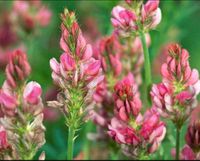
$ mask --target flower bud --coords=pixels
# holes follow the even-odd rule
[[[7,82],[12,88],[16,88],[20,83],[26,80],[26,79],[29,75],[31,71],[31,68],[28,62],[26,54],[20,50],[17,50],[12,53],[12,54],[9,62],[6,68],[6,74]]]

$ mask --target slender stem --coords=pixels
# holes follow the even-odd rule
[[[73,160],[73,154],[74,142],[74,138],[75,132],[74,128],[70,127],[69,126],[68,139],[68,150],[67,157],[68,155],[67,159],[69,160]]]
[[[90,142],[87,138],[87,136],[86,138],[84,146],[84,150],[83,148],[84,152],[84,160],[89,160],[90,158],[89,153],[90,155]],[[88,122],[86,125],[85,132],[86,136],[89,132],[91,132],[92,126],[93,125],[92,122]]]
[[[180,129],[179,128],[175,129],[177,130],[176,135],[176,160],[179,160],[179,156],[180,142]]]
[[[140,36],[143,48],[144,55],[144,59],[145,63],[144,61],[145,74],[145,78],[146,92],[148,102],[150,105],[149,97],[149,93],[152,83],[151,68],[151,66],[150,61],[148,48],[146,43],[145,34],[142,32],[140,32]]]

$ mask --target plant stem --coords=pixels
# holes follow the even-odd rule
[[[70,127],[69,126],[68,139],[68,150],[67,157],[68,155],[67,159],[69,160],[73,160],[73,154],[74,142],[74,138],[75,132],[74,128]]]
[[[84,143],[84,150],[83,148],[84,152],[84,160],[88,160],[91,158],[89,157],[90,151],[90,142],[87,137],[86,135],[85,145]],[[90,131],[91,133],[92,125],[93,125],[92,122],[88,122],[86,125],[85,130],[85,134],[87,135]]]
[[[179,156],[180,142],[180,130],[177,126],[177,128],[176,131],[177,129],[176,136],[176,160],[179,160]]]
[[[148,102],[150,105],[149,97],[149,93],[152,83],[151,70],[151,66],[150,61],[148,48],[146,43],[145,34],[142,32],[140,32],[140,36],[143,48],[144,57],[144,61],[145,77],[146,93]]]

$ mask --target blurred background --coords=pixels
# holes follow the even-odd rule
[[[29,61],[32,67],[32,72],[30,80],[34,80],[40,83],[43,89],[43,94],[44,100],[51,100],[55,99],[56,91],[51,78],[51,73],[49,65],[49,60],[53,57],[58,58],[62,52],[59,46],[60,30],[60,14],[65,7],[72,11],[75,11],[78,21],[83,32],[88,41],[93,44],[98,38],[110,34],[113,29],[110,20],[111,11],[114,6],[120,2],[116,0],[72,0],[50,0],[46,1],[41,1],[40,7],[43,6],[50,11],[44,13],[49,21],[43,24],[45,20],[38,20],[39,25],[35,25],[27,16],[24,22],[23,18],[16,22],[16,13],[13,13],[13,5],[14,1],[0,1],[0,84],[2,84],[5,78],[4,71],[10,52],[17,48],[23,48],[27,53]],[[162,57],[161,53],[165,52],[166,46],[171,42],[178,42],[190,52],[190,63],[193,68],[197,68],[200,72],[200,31],[199,33],[200,25],[200,1],[192,0],[161,0],[160,5],[162,12],[162,21],[156,30],[150,33],[152,41],[150,48],[150,53],[153,71],[153,78],[155,83],[160,81],[160,65],[165,58]],[[67,154],[67,128],[65,127],[63,118],[58,111],[46,107],[44,111],[45,116],[46,134],[46,143],[40,151],[46,151],[46,159],[65,159]],[[168,127],[167,136],[159,151],[151,157],[155,159],[172,159],[170,153],[171,148],[175,146],[175,132],[173,126],[168,122]],[[102,150],[102,143],[91,142],[90,146],[93,158],[103,159],[106,154],[106,150]],[[86,139],[86,135],[84,132],[84,127],[81,127],[82,132],[75,145],[75,155],[81,158],[82,147]],[[36,8],[31,9],[31,14],[37,11],[37,4],[34,4]],[[182,145],[184,145],[184,131],[182,134]],[[93,124],[93,129],[95,132],[95,128]],[[186,124],[183,130],[183,132],[186,128]]]

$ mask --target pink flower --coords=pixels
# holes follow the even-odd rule
[[[38,12],[36,16],[36,19],[40,25],[40,26],[44,27],[48,25],[50,22],[52,15],[51,11],[45,7],[44,7],[42,8],[38,11]]]
[[[196,160],[195,154],[189,146],[185,145],[181,152],[181,159],[184,160]]]
[[[164,80],[163,81],[173,86],[172,82],[173,83],[176,82],[180,82],[182,86],[181,88],[185,89],[186,88],[190,86],[191,86],[195,87],[195,91],[199,91],[199,75],[198,70],[194,69],[192,70],[190,67],[188,59],[189,58],[189,54],[186,49],[181,49],[181,47],[177,44],[172,44],[169,48],[169,53],[167,58],[167,62],[162,65],[162,67],[161,72]],[[174,87],[176,93],[176,90],[180,90]],[[198,83],[198,86],[195,85],[197,85]]]
[[[156,107],[161,115],[165,117],[170,117],[174,121],[180,125],[188,118],[191,113],[192,109],[197,105],[197,100],[196,98],[200,91],[200,84],[198,71],[195,69],[191,70],[188,59],[189,58],[189,54],[186,50],[181,48],[178,44],[174,44],[169,47],[169,51],[168,56],[166,62],[162,66],[161,72],[163,77],[163,83],[157,85],[153,85],[151,93],[152,98],[154,106]]]
[[[198,151],[199,153],[200,149],[200,123],[198,120],[194,122],[195,123],[190,124],[187,130],[186,136],[185,137],[187,145],[190,146],[191,149],[193,149],[193,151]]]
[[[91,112],[90,110],[89,116],[90,114],[90,119],[95,123],[103,127],[106,127],[108,123],[106,118],[102,116],[93,110]]]
[[[65,53],[60,56],[60,60],[62,68],[66,71],[70,71],[75,69],[75,61],[69,54]]]
[[[124,31],[131,30],[136,30],[137,28],[135,22],[137,18],[136,17],[135,13],[132,11],[130,11],[120,6],[117,6],[113,8],[112,12],[112,16],[111,21],[113,26],[118,30],[126,30]]]
[[[123,120],[123,121],[127,121],[131,115],[136,116],[137,116],[140,111],[142,104],[140,99],[140,95],[138,91],[138,88],[134,80],[134,79],[133,75],[129,73],[125,78],[117,83],[114,88],[115,90],[114,96],[115,102],[115,109],[118,114],[119,118]]]
[[[98,104],[98,102],[102,102],[105,96],[106,96],[107,90],[106,84],[105,80],[103,81],[97,85],[96,90],[93,96],[93,98]]]
[[[120,144],[126,144],[133,145],[137,146],[140,141],[140,139],[137,135],[134,129],[128,126],[116,118],[114,118],[111,120],[111,124],[108,127],[109,129],[108,133],[114,140]]]
[[[106,72],[113,72],[113,75],[116,77],[120,75],[122,70],[122,65],[121,61],[120,61],[123,50],[122,46],[119,41],[119,40],[115,34],[110,35],[112,36],[102,38],[98,43],[97,45],[98,45],[94,51],[94,57],[99,60],[101,61],[101,65],[105,73]],[[109,69],[111,70],[108,70]]]
[[[0,151],[5,150],[8,148],[9,148],[10,144],[9,146],[7,138],[7,133],[3,126],[0,125]]]
[[[151,146],[150,147],[149,152],[152,153],[156,151],[160,145],[160,144],[164,138],[166,133],[166,129],[164,123],[160,121],[160,117],[155,108],[152,108],[145,113],[144,118],[140,132],[141,136],[146,140],[148,141]]]
[[[199,160],[199,157],[197,156],[196,155],[191,148],[187,145],[185,145],[181,151],[180,154],[180,156],[179,156],[181,160]],[[172,149],[171,153],[174,158],[175,158],[176,154],[176,150],[174,149]]]
[[[39,103],[42,92],[41,86],[37,83],[32,81],[33,82],[29,82],[26,86],[24,90],[24,95],[23,93],[24,100],[30,104],[35,105]]]
[[[147,3],[143,5],[141,15],[142,13],[142,21],[144,24],[145,25],[149,28],[154,28],[160,23],[161,19],[161,11],[159,7],[158,9],[159,5],[159,0],[149,0],[146,2]]]
[[[151,93],[151,97],[152,97],[153,104],[157,109],[159,112],[163,117],[167,117],[168,115],[166,111],[172,112],[172,107],[173,101],[171,97],[171,93],[169,89],[162,83],[161,83],[157,85],[153,85]]]
[[[16,108],[18,103],[17,104],[17,100],[15,96],[14,96],[10,93],[3,91],[3,89],[0,89],[0,104],[2,108],[1,109],[4,114],[9,116],[13,116],[15,113]]]
[[[65,53],[60,56],[60,63],[54,58],[50,59],[50,64],[52,71],[52,77],[55,83],[60,87],[62,94],[58,93],[57,101],[50,102],[50,106],[56,107],[60,107],[65,114],[70,112],[68,108],[62,105],[67,104],[62,101],[67,99],[70,100],[71,98],[75,99],[74,94],[71,92],[77,91],[78,96],[77,100],[79,100],[81,105],[78,114],[82,115],[86,110],[82,104],[88,104],[92,102],[92,97],[94,93],[97,86],[104,80],[104,76],[102,75],[101,62],[97,60],[92,57],[93,53],[91,45],[87,43],[76,20],[74,13],[70,12],[66,9],[61,16],[62,21],[61,28],[62,32],[60,42],[60,47]],[[72,110],[74,109],[69,109]]]
[[[10,58],[10,60],[6,68],[6,76],[7,80],[6,80],[10,87],[11,86],[12,88],[16,88],[19,82],[24,81],[29,75],[31,71],[31,68],[28,62],[26,54],[20,50],[17,50],[13,52]]]

